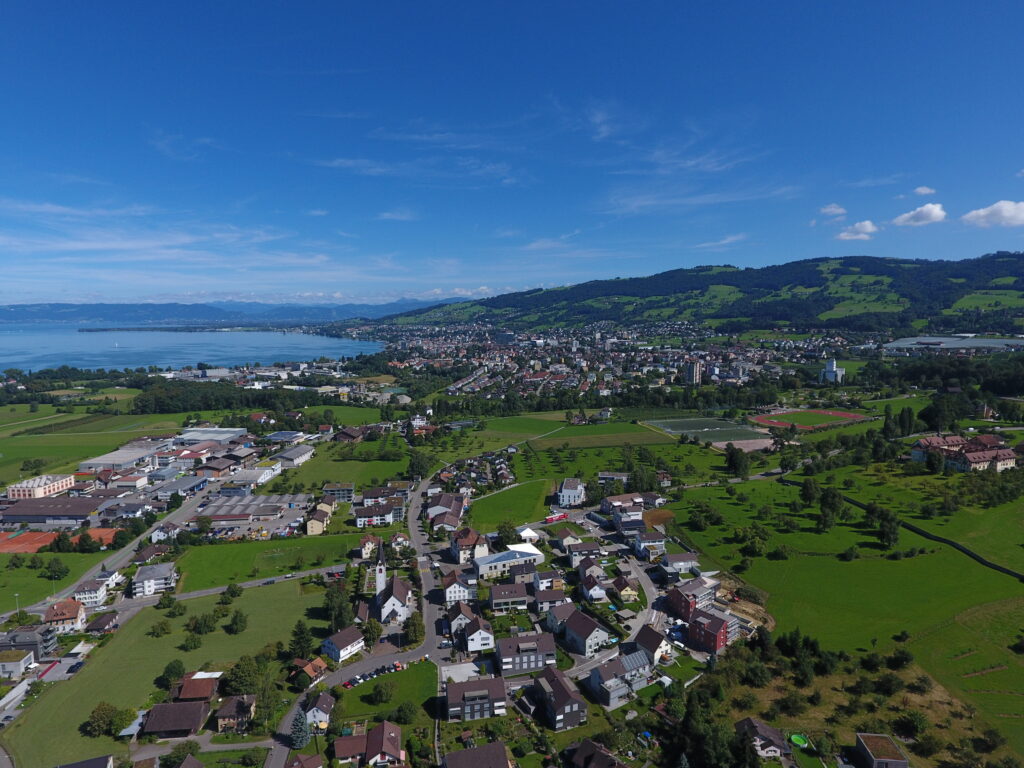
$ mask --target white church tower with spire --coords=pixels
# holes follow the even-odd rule
[[[382,541],[378,546],[378,555],[377,562],[375,566],[375,594],[379,596],[385,589],[387,585],[387,566],[385,554],[385,548]]]

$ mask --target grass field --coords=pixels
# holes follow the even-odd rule
[[[177,562],[181,576],[178,592],[189,592],[243,581],[280,576],[294,571],[346,562],[350,551],[357,546],[362,534],[346,534],[276,539],[266,541],[238,542],[190,547]]]
[[[784,544],[792,550],[787,560],[775,560],[756,556],[743,578],[769,593],[768,610],[776,619],[779,632],[797,627],[821,640],[826,647],[850,650],[877,646],[881,652],[892,646],[891,636],[905,629],[910,633],[912,648],[920,641],[922,665],[942,684],[961,693],[990,723],[1012,735],[1005,718],[1015,700],[997,691],[1024,691],[1024,664],[1006,648],[1024,625],[1021,586],[1012,579],[978,565],[951,548],[935,544],[904,530],[898,548],[925,547],[928,553],[900,560],[885,559],[872,534],[852,524],[840,524],[824,535],[814,532],[814,509],[797,516],[798,529],[791,533],[770,519],[758,519],[757,509],[767,505],[772,513],[789,512],[786,505],[796,497],[796,489],[762,482],[741,483],[733,498],[722,487],[687,491],[687,502],[671,505],[683,523],[682,533],[700,550],[703,567],[733,569],[742,556],[733,532],[756,521],[770,529],[769,551]],[[949,650],[954,625],[965,643],[978,643],[1002,662],[986,661],[979,653],[979,666],[966,672],[953,665]],[[688,502],[703,498],[724,516],[724,524],[696,532],[685,525]],[[1000,683],[989,687],[963,675],[1002,664],[1007,668],[978,676]],[[850,546],[858,547],[860,559],[845,563],[835,556]],[[980,618],[974,612],[980,601],[989,606]],[[1024,749],[1022,738],[1017,749]]]
[[[249,615],[248,630],[234,637],[219,629],[204,637],[201,648],[188,653],[178,648],[184,638],[184,618],[170,620],[174,631],[160,638],[149,637],[146,633],[162,613],[147,607],[117,632],[108,644],[93,651],[86,666],[71,679],[50,687],[10,726],[2,732],[2,740],[20,766],[51,766],[104,754],[124,755],[128,752],[125,744],[106,738],[87,738],[78,731],[98,700],[105,700],[119,707],[143,708],[155,688],[154,681],[170,659],[181,659],[189,671],[208,663],[213,669],[229,667],[241,654],[253,654],[268,644],[281,640],[287,643],[291,626],[321,602],[321,595],[316,593],[303,594],[298,583],[281,583],[274,586],[248,590],[232,605]],[[187,601],[188,615],[209,611],[217,601],[216,596]],[[310,625],[319,630],[322,625],[314,620]]]
[[[0,431],[0,483],[9,483],[29,476],[19,470],[24,459],[44,459],[48,463],[42,471],[48,473],[74,471],[80,461],[114,450],[126,442],[142,436],[180,430],[186,414],[124,415],[105,416],[85,424],[63,426],[60,422],[83,417],[83,413],[52,422],[53,431],[45,434],[25,435],[13,435],[9,433],[39,426],[51,426],[51,421],[14,426],[10,423]],[[206,412],[203,416],[215,421],[220,412]]]
[[[238,750],[226,750],[222,751],[208,752],[198,755],[197,759],[204,766],[220,768],[228,768],[232,765],[240,765],[240,760],[250,749],[240,749]],[[269,750],[265,748],[259,748],[263,756],[260,760],[265,760],[265,756]]]
[[[623,467],[621,447],[593,448],[569,448],[553,447],[539,451],[526,447],[513,458],[513,470],[518,480],[522,482],[544,478],[556,483],[565,477],[591,478],[601,471],[620,471]],[[684,484],[710,481],[720,476],[726,470],[722,454],[698,446],[674,443],[644,446],[667,465],[667,469]]]
[[[63,579],[53,582],[40,577],[40,571],[23,567],[11,570],[7,567],[12,555],[0,554],[0,612],[14,611],[17,603],[23,608],[43,600],[58,591],[75,583],[85,571],[104,560],[110,553],[100,552],[91,554],[70,553],[66,554],[41,554],[44,561],[57,557],[70,568],[69,575]],[[24,555],[26,562],[32,555]]]
[[[763,426],[785,426],[794,425],[803,429],[811,429],[822,426],[837,424],[860,418],[861,414],[845,411],[838,411],[811,409],[809,410],[796,410],[749,417],[753,423]]]
[[[661,431],[641,425],[624,422],[611,422],[613,423],[576,426],[566,426],[554,433],[542,438],[531,440],[531,444],[538,450],[553,446],[561,446],[566,445],[579,448],[607,446],[620,446],[628,443],[634,445],[645,445],[674,442],[672,436]]]
[[[928,531],[957,541],[997,563],[1024,572],[1024,518],[1021,514],[1021,501],[1016,501],[990,508],[966,504],[951,515],[928,518],[920,515],[920,505],[941,500],[945,488],[955,488],[959,476],[909,475],[887,469],[885,465],[876,464],[867,468],[856,466],[840,468],[817,476],[819,483],[826,485],[830,476],[841,490],[866,503],[874,501],[898,513],[905,518]],[[852,490],[842,489],[844,483],[852,483]]]
[[[416,723],[408,727],[427,724],[429,720],[427,707],[430,700],[437,695],[438,671],[434,663],[429,661],[412,664],[408,669],[388,674],[381,679],[362,684],[345,692],[341,702],[346,716],[352,720],[369,719],[376,715],[390,713],[403,701],[411,701],[420,707]],[[380,704],[371,704],[370,695],[376,682],[393,682],[397,688],[391,701]]]
[[[334,418],[334,423],[338,425],[353,426],[358,426],[380,422],[380,412],[379,408],[329,404],[306,407],[303,411],[308,417],[319,419],[325,410],[330,411]]]
[[[408,448],[405,441],[393,434],[387,440],[361,443],[350,448],[339,443],[324,443],[316,445],[316,454],[297,468],[285,470],[279,478],[261,487],[259,492],[263,494],[279,493],[282,486],[286,486],[290,489],[299,484],[306,492],[319,492],[326,482],[353,482],[360,489],[402,476],[408,467]],[[350,449],[354,456],[373,457],[384,446],[400,451],[403,458],[396,460],[372,460],[344,459]]]
[[[474,501],[470,511],[472,526],[482,533],[496,531],[499,523],[507,519],[517,525],[542,520],[548,513],[546,503],[547,496],[553,491],[553,483],[545,478],[526,482],[512,488],[506,489]]]

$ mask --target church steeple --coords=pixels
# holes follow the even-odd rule
[[[385,548],[382,541],[378,546],[378,555],[377,562],[375,566],[375,594],[380,595],[386,587],[387,581],[387,566],[385,552]]]

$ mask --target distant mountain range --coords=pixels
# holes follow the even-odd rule
[[[730,331],[790,326],[799,328],[952,332],[993,331],[1024,334],[1024,253],[1001,252],[959,261],[914,260],[865,256],[811,259],[758,268],[707,266],[673,270],[648,277],[593,281],[567,287],[519,292],[446,306],[413,310],[385,322],[400,324],[484,321],[512,329],[536,329],[577,326],[604,320],[621,325],[638,325],[666,321],[697,321]]]
[[[383,304],[310,305],[223,301],[193,304],[175,303],[106,303],[84,304],[54,303],[22,304],[0,306],[0,323],[66,322],[79,324],[96,323],[124,325],[202,325],[213,324],[258,325],[312,324],[344,321],[358,318],[373,319],[459,301],[456,297],[431,301],[403,299]]]

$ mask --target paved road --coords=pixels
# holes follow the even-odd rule
[[[370,672],[382,665],[398,661],[404,664],[420,660],[425,654],[437,661],[438,636],[437,631],[438,607],[429,603],[429,597],[436,584],[427,553],[430,543],[420,527],[419,516],[422,506],[422,496],[430,483],[430,478],[426,478],[416,489],[408,511],[408,526],[412,547],[416,553],[421,585],[422,598],[420,608],[423,612],[425,628],[425,641],[416,648],[399,652],[389,643],[380,644],[360,660],[340,668],[327,676],[323,681],[330,687],[356,676]],[[280,722],[274,737],[274,744],[263,768],[284,768],[288,757],[290,740],[291,723],[302,701],[300,696]]]

